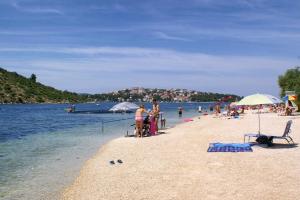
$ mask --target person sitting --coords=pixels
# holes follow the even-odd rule
[[[150,130],[150,115],[148,114],[143,121],[143,133],[142,131],[143,136],[149,136]]]
[[[235,117],[239,115],[239,114],[235,108],[232,108],[231,113],[230,111],[230,116]]]
[[[292,108],[289,106],[287,106],[285,112],[286,117],[287,116],[291,116],[292,114]]]

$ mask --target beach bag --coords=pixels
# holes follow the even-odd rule
[[[256,142],[258,142],[260,144],[267,144],[268,146],[272,146],[272,139],[267,136],[263,135],[259,136],[256,140]]]

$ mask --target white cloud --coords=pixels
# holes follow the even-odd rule
[[[161,32],[154,32],[154,36],[160,39],[170,40],[185,41],[192,41],[189,39],[181,37],[171,36],[165,33]]]
[[[37,6],[25,6],[21,5],[16,1],[12,1],[11,4],[11,6],[15,8],[16,10],[24,12],[35,13],[53,14],[57,14],[61,15],[64,14],[61,10],[53,8],[48,8]]]
[[[59,66],[69,67],[67,70],[72,68],[82,70],[81,66],[89,66],[89,69],[100,69],[96,66],[108,66],[107,70],[111,71],[123,69],[128,70],[142,69],[139,67],[142,65],[148,69],[159,70],[181,70],[186,71],[198,69],[202,69],[206,71],[210,71],[214,70],[219,71],[232,71],[244,69],[253,70],[276,70],[276,68],[282,68],[284,65],[291,64],[297,60],[295,59],[285,59],[269,57],[249,56],[238,56],[212,55],[194,52],[182,52],[173,50],[156,48],[123,47],[86,47],[84,48],[4,48],[0,48],[0,52],[4,52],[27,53],[31,52],[40,53],[47,53],[70,54],[71,58],[56,59],[55,56],[44,59],[36,58],[28,60],[28,64],[34,66],[57,66],[58,69],[63,69]]]
[[[0,49],[1,52],[10,51],[15,52],[16,56],[12,59],[6,58],[2,59],[3,67],[7,67],[16,71],[21,71],[28,74],[35,73],[43,80],[40,81],[59,88],[82,92],[99,92],[101,91],[139,85],[141,86],[162,87],[183,87],[205,91],[224,92],[234,92],[238,94],[245,95],[255,90],[261,92],[266,92],[276,95],[279,93],[277,83],[278,75],[283,73],[286,69],[295,66],[298,61],[296,60],[273,57],[241,56],[211,55],[200,53],[183,52],[165,49],[129,47],[87,47],[85,48],[66,48],[20,49]],[[19,60],[17,55],[23,52],[28,53],[30,51],[48,53],[69,54],[68,58],[61,56],[52,55],[47,57],[38,56],[35,58],[23,58]]]
[[[290,21],[286,19],[281,23],[274,25],[269,24],[262,27],[257,26],[255,27],[247,27],[240,25],[226,24],[226,22],[222,25],[206,26],[208,25],[196,26],[187,21],[186,23],[176,24],[171,22],[167,24],[162,23],[156,24],[149,24],[147,28],[145,25],[144,29],[150,29],[159,30],[163,31],[163,32],[156,32],[155,36],[164,39],[171,39],[173,37],[164,34],[164,32],[176,32],[179,36],[172,39],[185,40],[196,41],[203,39],[211,39],[226,40],[231,39],[236,41],[249,42],[254,42],[258,44],[294,44],[294,42],[300,42],[300,29],[291,29],[286,27],[295,26],[300,23],[294,23],[294,20]],[[238,23],[244,23],[243,21]]]

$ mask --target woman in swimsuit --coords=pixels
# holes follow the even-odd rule
[[[137,109],[135,114],[136,130],[136,137],[142,137],[143,135],[142,131],[143,127],[143,113],[147,113],[147,112],[144,107],[144,105],[140,105],[140,108]]]

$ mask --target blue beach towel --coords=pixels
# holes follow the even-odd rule
[[[210,143],[207,152],[251,152],[253,151],[250,144],[248,143]]]

